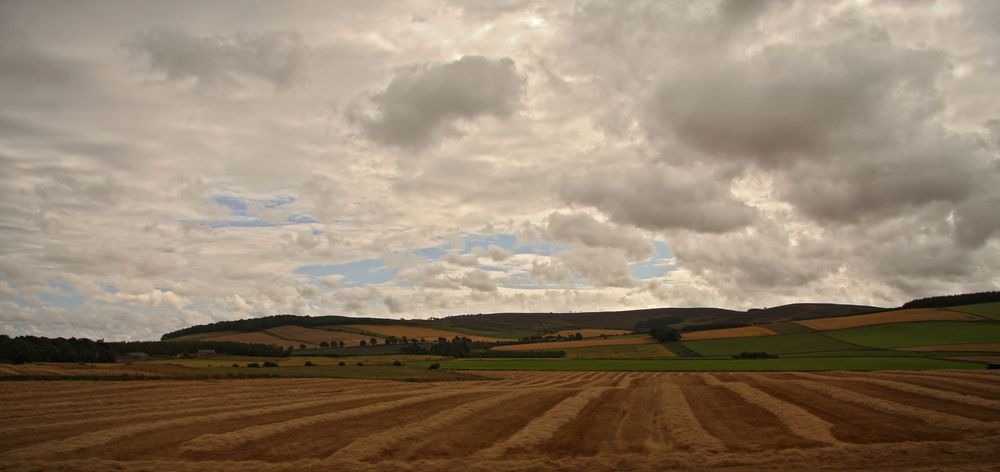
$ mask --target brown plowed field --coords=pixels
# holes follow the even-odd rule
[[[908,309],[868,314],[797,321],[796,323],[821,331],[843,329],[882,324],[921,321],[972,321],[983,319],[974,315],[945,309],[933,308],[923,308],[921,309]]]
[[[397,470],[656,470],[675,469],[774,470],[942,470],[984,470],[1000,462],[1000,372],[914,372],[868,373],[742,373],[530,372],[486,373],[497,380],[425,383],[324,379],[267,379],[211,381],[0,381],[0,470],[145,470],[149,471],[356,470],[388,471]]]

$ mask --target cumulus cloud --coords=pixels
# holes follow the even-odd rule
[[[467,267],[474,267],[478,265],[478,257],[474,254],[461,254],[457,252],[449,252],[446,257],[445,260],[449,263],[460,266]]]
[[[230,36],[216,35],[198,35],[183,30],[168,28],[155,28],[131,34],[124,42],[126,48],[136,60],[143,62],[153,74],[159,75],[163,81],[180,84],[192,83],[196,87],[223,91],[246,86],[250,82],[263,82],[272,86],[275,91],[285,91],[304,83],[307,77],[308,49],[299,33],[292,31],[242,32]]]
[[[911,118],[936,109],[935,78],[943,72],[944,56],[936,51],[894,47],[883,34],[874,38],[859,37],[820,46],[784,43],[772,45],[745,59],[709,60],[665,77],[651,103],[649,132],[654,135],[669,129],[684,142],[713,156],[753,161],[766,166],[781,166],[799,159],[824,159],[830,156],[833,147],[880,141],[898,132],[892,125],[899,124],[901,115]]]
[[[1000,288],[1000,223],[994,210],[1000,203],[997,2],[603,1],[572,3],[386,7],[375,1],[234,12],[230,4],[161,7],[144,3],[92,3],[83,23],[78,9],[37,2],[0,2],[0,90],[5,90],[0,131],[0,332],[145,340],[196,323],[275,313],[432,316],[489,311],[613,309],[662,305],[709,305],[740,308],[810,300],[893,305],[914,297]],[[649,240],[666,241],[674,257],[668,274],[633,276],[629,265],[649,256]],[[438,257],[420,249],[465,247],[468,235],[517,234],[516,251],[506,241]],[[230,196],[244,205],[220,205],[217,196]],[[406,10],[433,12],[416,21]]]
[[[649,239],[644,236],[633,228],[619,226],[599,221],[584,213],[562,213],[556,212],[548,215],[543,232],[545,239],[558,242],[577,243],[590,247],[597,247],[618,248],[623,250],[630,260],[636,261],[647,258],[652,252],[653,246]]]
[[[480,56],[465,56],[453,62],[412,66],[400,71],[385,89],[371,96],[373,111],[370,115],[357,110],[351,114],[351,119],[359,124],[368,138],[381,144],[419,150],[425,148],[443,135],[461,134],[455,126],[459,120],[473,120],[483,116],[508,117],[516,110],[522,95],[523,79],[518,73],[514,61],[509,58],[492,59]]]
[[[461,284],[466,287],[478,292],[497,292],[497,286],[488,273],[481,270],[473,270],[466,273],[461,280]]]
[[[390,313],[396,314],[403,313],[407,311],[407,305],[404,300],[400,298],[395,296],[389,295],[383,300]]]
[[[606,214],[612,221],[653,230],[684,229],[714,233],[730,231],[748,225],[754,217],[754,210],[731,194],[724,176],[715,176],[710,171],[694,167],[673,167],[658,163],[632,163],[594,165],[569,174],[559,188],[560,195],[568,203],[594,207]]]

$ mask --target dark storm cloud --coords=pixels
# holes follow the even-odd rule
[[[353,112],[350,118],[359,124],[368,138],[382,144],[418,150],[426,147],[442,134],[457,134],[454,124],[460,120],[470,120],[483,116],[507,117],[514,113],[520,102],[524,80],[518,73],[514,61],[508,58],[492,59],[479,56],[466,56],[450,63],[414,66],[401,70],[383,91],[377,93],[370,99],[376,111],[370,116],[358,111]]]
[[[219,90],[242,87],[249,80],[262,81],[272,85],[275,91],[285,91],[298,85],[306,79],[308,56],[308,49],[300,35],[293,31],[273,31],[258,33],[242,32],[231,36],[213,35],[199,35],[176,29],[166,28],[157,28],[135,33],[125,40],[124,46],[136,59],[145,63],[152,73],[162,76],[163,81],[178,83],[192,81],[196,86]]]

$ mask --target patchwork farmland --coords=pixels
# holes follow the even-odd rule
[[[1,386],[0,469],[33,470],[403,470],[582,470],[692,468],[807,470],[821,464],[826,469],[987,468],[1000,462],[1000,374],[983,372],[824,373],[489,372],[495,380],[425,383],[322,379],[270,379],[215,381],[65,382],[2,382]]]

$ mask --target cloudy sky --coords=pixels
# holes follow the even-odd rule
[[[0,3],[0,333],[148,339],[191,324],[275,313],[360,315],[413,318],[498,311],[560,311],[680,306],[759,307],[797,301],[825,301],[893,306],[915,297],[1000,288],[1000,25],[1000,2],[902,1],[490,2],[56,2],[28,0]]]

